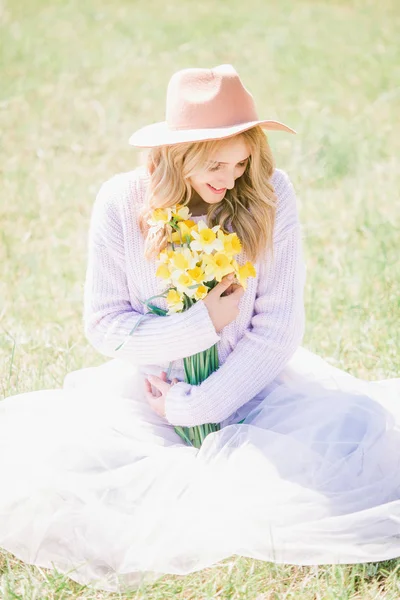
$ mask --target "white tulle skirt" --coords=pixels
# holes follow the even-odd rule
[[[187,574],[210,566],[232,555],[298,565],[379,561],[400,556],[400,379],[366,383],[337,369],[304,348],[300,347],[281,375],[260,394],[225,421],[221,430],[207,437],[200,450],[185,445],[172,426],[153,412],[142,395],[143,375],[127,363],[111,359],[101,366],[72,372],[65,379],[64,388],[15,395],[0,402],[0,546],[28,564],[57,569],[79,583],[110,591],[128,590],[167,574]]]

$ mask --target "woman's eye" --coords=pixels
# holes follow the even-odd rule
[[[218,163],[208,168],[209,171],[217,171],[221,168],[221,164]],[[247,160],[244,161],[236,164],[240,168],[245,168],[247,164]]]

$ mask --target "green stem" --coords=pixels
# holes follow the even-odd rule
[[[218,368],[219,364],[217,345],[211,346],[211,348],[183,359],[185,375],[185,381],[192,385],[199,385]],[[185,428],[186,438],[182,437],[185,441],[189,440],[190,444],[199,449],[207,435],[220,429],[219,424],[207,423],[199,426]],[[188,304],[192,302],[188,297]]]
[[[175,426],[174,428],[176,432],[184,441],[190,445],[192,445],[190,438],[187,434],[185,430],[188,428],[184,428],[180,426]]]

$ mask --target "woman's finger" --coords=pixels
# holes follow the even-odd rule
[[[153,397],[149,402],[150,406],[154,412],[160,416],[161,417],[165,416],[164,415],[164,402],[162,398],[155,398]]]
[[[159,397],[161,394],[161,393],[158,389],[151,385],[151,383],[147,380],[149,379],[145,379],[145,389],[146,393],[155,398]]]
[[[145,379],[145,398],[147,402],[151,405],[151,403],[154,397],[152,392],[151,385],[147,379]]]
[[[149,375],[148,378],[151,384],[161,392],[161,394],[165,394],[169,390],[170,384],[166,382],[162,379],[154,375]]]

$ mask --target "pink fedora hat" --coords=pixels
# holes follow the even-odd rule
[[[227,138],[258,125],[267,130],[280,130],[296,134],[295,130],[280,122],[273,120],[259,120],[253,98],[243,84],[238,74],[231,65],[221,65],[211,69],[192,68],[178,71],[171,78],[168,85],[166,104],[166,120],[146,126],[136,131],[129,139],[130,144],[137,147],[152,147],[182,143]]]

